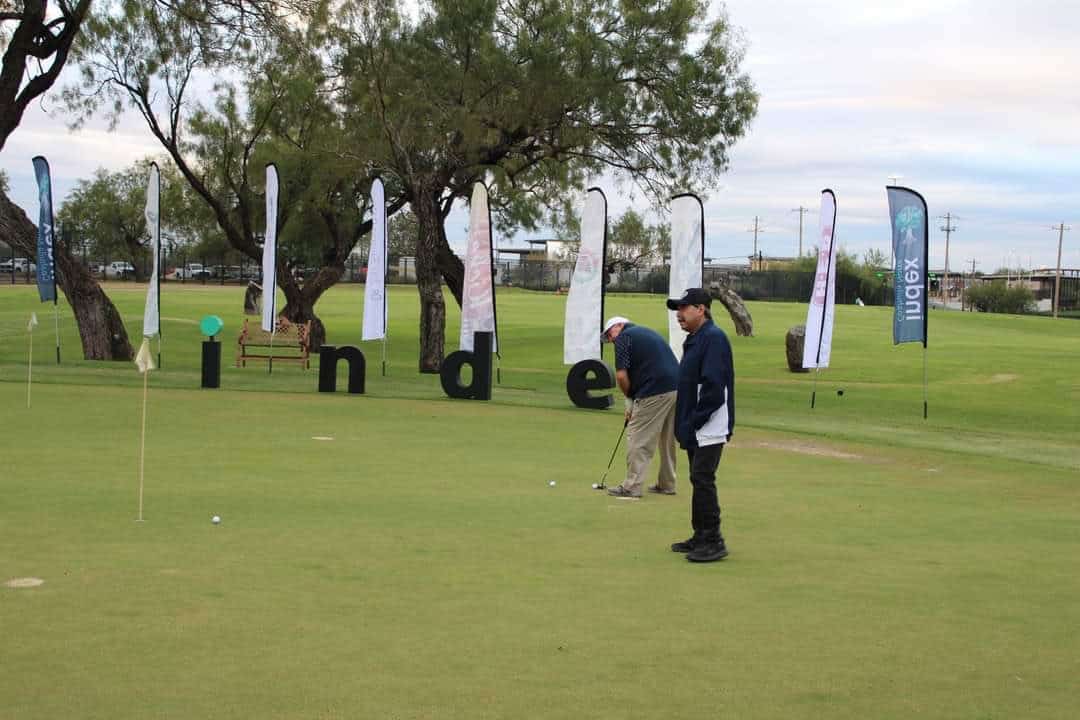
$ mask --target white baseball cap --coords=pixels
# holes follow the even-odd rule
[[[605,324],[602,331],[602,341],[606,341],[606,337],[609,330],[614,326],[620,324],[625,324],[631,322],[627,318],[620,316],[614,316],[609,318]]]

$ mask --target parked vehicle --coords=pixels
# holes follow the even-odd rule
[[[178,280],[198,280],[207,279],[211,277],[210,271],[204,268],[203,264],[197,263],[189,263],[185,267],[175,269],[175,278]]]
[[[36,264],[30,261],[26,258],[13,258],[0,263],[0,273],[9,273],[13,272],[20,273],[25,273],[27,272],[36,273]]]
[[[115,261],[108,264],[105,269],[105,277],[115,279],[128,279],[135,277],[135,269],[131,263],[124,261]]]

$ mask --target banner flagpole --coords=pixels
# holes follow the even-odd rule
[[[55,327],[56,349],[56,361],[58,365],[61,364],[61,345],[59,333],[58,302],[54,296],[54,321]]]
[[[58,296],[56,284],[55,249],[53,255],[53,268],[52,268],[54,312],[54,319],[56,346],[56,361],[59,366],[61,363],[61,344],[59,332],[58,303]],[[50,185],[50,197],[51,195],[51,183]]]
[[[488,221],[488,240],[489,250],[490,272],[489,277],[491,289],[494,343],[495,343],[496,384],[501,384],[501,344],[499,340],[497,310],[497,300],[495,290],[495,251],[493,237],[493,227],[491,221],[490,202],[487,207]]]
[[[29,344],[28,365],[27,388],[27,409],[30,409],[31,405],[31,394],[32,372],[32,358],[33,336],[33,325],[35,324],[33,318],[32,319],[29,328]]]
[[[815,276],[814,286],[808,310],[806,330],[813,329],[817,345],[814,358],[814,375],[811,400],[811,410],[816,408],[816,392],[824,350],[826,366],[831,354],[831,345],[834,317],[832,313],[835,302],[835,279],[832,273],[835,263],[835,239],[836,203],[835,195],[830,188],[822,190],[819,238],[819,253]],[[815,316],[815,304],[820,300],[820,318],[816,327],[812,328],[810,322]],[[824,242],[828,242],[828,251],[823,259],[821,250]],[[807,366],[806,352],[804,347],[803,368]],[[824,260],[824,277],[822,277],[822,264]]]
[[[924,351],[923,355],[924,365],[924,372],[923,376],[924,384],[924,420],[928,419],[928,365],[927,348],[924,341]]]
[[[923,357],[924,371],[923,377],[924,383],[924,420],[928,420],[928,324],[930,304],[929,299],[929,233],[928,210],[927,212],[927,221],[924,226],[924,247],[923,251],[926,264],[923,277],[924,291],[923,295],[926,302],[926,310],[923,315],[923,325],[922,342],[924,349]]]
[[[382,376],[386,377],[387,355],[387,347],[389,331],[388,324],[388,299],[387,297],[385,279],[388,272],[388,226],[383,233],[383,264],[384,268],[383,279],[383,327],[382,350]]]
[[[142,411],[140,452],[139,473],[138,511],[137,522],[143,522],[143,505],[145,450],[146,421],[147,409],[148,379],[148,372],[144,372],[143,405]]]
[[[138,513],[137,522],[143,522],[144,473],[145,461],[145,445],[148,396],[148,379],[150,370],[154,369],[153,358],[151,352],[149,339],[145,336],[135,359],[135,364],[144,377],[143,394],[143,402],[141,422],[141,438],[140,443],[139,466]]]

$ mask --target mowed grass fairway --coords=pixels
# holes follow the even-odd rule
[[[388,376],[380,376],[381,345],[360,342],[362,287],[335,287],[318,306],[332,344],[359,344],[369,361],[365,396],[338,395],[316,393],[317,365],[232,368],[243,289],[170,285],[163,288],[164,368],[150,375],[144,523],[136,524],[142,380],[131,363],[84,363],[69,313],[60,317],[65,362],[55,366],[51,306],[37,304],[34,288],[0,286],[0,582],[31,576],[46,581],[37,588],[0,588],[0,718],[1075,718],[1080,698],[1080,322],[935,312],[930,319],[930,418],[922,420],[922,347],[891,345],[889,309],[838,307],[832,367],[819,375],[817,410],[809,410],[812,375],[791,375],[784,364],[783,333],[805,319],[805,304],[751,304],[757,337],[737,338],[719,305],[716,314],[735,346],[738,432],[721,463],[718,484],[731,556],[722,563],[694,566],[666,548],[688,534],[689,485],[681,456],[679,495],[624,502],[594,491],[619,433],[622,404],[604,413],[573,409],[565,395],[561,339],[565,297],[499,290],[502,382],[490,403],[448,400],[435,377],[416,373],[418,303],[412,287],[392,288]],[[198,319],[209,312],[224,318],[222,389],[200,391]],[[662,297],[610,295],[606,310],[665,331]],[[134,336],[140,332],[144,288],[125,284],[108,287]],[[37,310],[32,408],[26,410],[26,321]],[[447,352],[457,349],[457,310],[450,299]],[[622,450],[609,479],[621,480]]]

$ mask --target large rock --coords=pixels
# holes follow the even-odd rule
[[[798,325],[791,328],[787,331],[785,343],[786,345],[786,357],[789,371],[798,373],[809,371],[802,367],[802,363],[805,341],[805,325]]]
[[[753,323],[752,318],[741,297],[726,285],[718,281],[712,281],[708,289],[710,296],[720,301],[728,311],[734,323],[737,335],[749,337],[753,335]]]

